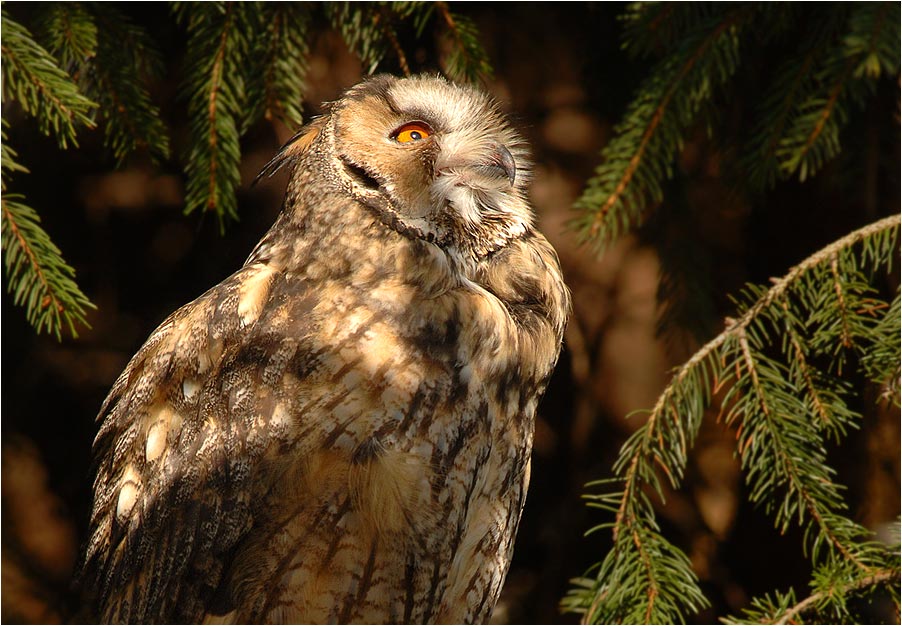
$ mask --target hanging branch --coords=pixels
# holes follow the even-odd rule
[[[268,120],[278,119],[290,127],[299,127],[303,121],[302,107],[306,90],[306,78],[308,67],[309,47],[307,41],[310,29],[310,16],[305,6],[292,3],[269,3],[263,6],[266,13],[264,20],[268,25],[266,34],[262,37],[264,49],[260,55],[265,64],[259,75],[263,80],[261,101],[264,108],[263,116]],[[249,100],[254,100],[253,94]]]
[[[787,133],[787,129],[798,114],[799,102],[818,87],[816,69],[824,64],[838,44],[840,35],[848,20],[848,13],[843,5],[837,5],[835,11],[827,12],[822,19],[813,21],[805,31],[796,53],[775,70],[772,80],[757,107],[755,123],[743,152],[743,167],[748,171],[752,188],[767,189],[786,176],[781,173],[777,150]]]
[[[840,151],[839,132],[848,120],[849,105],[861,101],[865,93],[882,74],[892,75],[898,71],[899,23],[899,7],[897,3],[865,3],[863,7],[854,7],[849,31],[841,45],[832,50],[816,77],[819,88],[807,90],[806,95],[796,106],[793,122],[788,127],[776,152],[782,177],[787,177],[797,172],[801,181],[813,175],[828,160],[836,156]],[[895,42],[895,49],[887,50],[888,42]]]
[[[74,282],[75,271],[63,259],[60,252],[40,225],[37,213],[25,203],[23,195],[7,193],[8,178],[15,172],[26,173],[27,169],[16,161],[17,154],[9,145],[6,133],[7,122],[4,118],[2,125],[2,212],[0,216],[0,240],[4,254],[7,288],[13,295],[13,303],[25,307],[27,320],[39,333],[46,331],[61,339],[61,331],[64,324],[76,335],[76,323],[87,325],[85,317],[87,309],[95,308]],[[35,118],[41,133],[54,136],[61,148],[77,144],[76,134],[79,126],[94,126],[90,116],[96,104],[82,94],[72,78],[62,70],[49,52],[34,41],[30,32],[2,11],[3,101],[16,101],[25,113]],[[73,35],[73,46],[91,48],[93,32],[89,29],[77,29]]]
[[[602,151],[602,160],[575,207],[580,214],[573,224],[583,239],[602,247],[614,241],[628,226],[638,223],[648,206],[663,199],[662,181],[672,175],[672,163],[682,146],[684,134],[693,123],[702,107],[714,94],[714,88],[732,76],[738,65],[738,35],[745,16],[751,9],[745,5],[714,10],[710,16],[693,25],[681,45],[656,66],[642,85],[622,121],[616,128],[614,137]],[[640,12],[632,18],[639,19]]]
[[[887,594],[898,607],[899,598],[898,583],[900,572],[898,543],[887,547],[886,556],[887,566],[875,568],[869,572],[853,571],[841,567],[832,572],[823,568],[816,572],[811,594],[799,601],[793,589],[783,593],[778,592],[754,599],[742,618],[730,617],[723,622],[734,624],[804,624],[803,615],[812,615],[811,623],[849,623],[855,620],[846,607],[847,599],[870,595],[879,590]]]
[[[380,62],[385,56],[387,49],[387,41],[384,31],[380,25],[379,7],[373,4],[352,5],[348,3],[327,3],[324,7],[333,27],[341,33],[344,40],[349,49],[360,57],[364,72],[368,74],[374,73]]]
[[[254,46],[258,15],[254,3],[211,2],[200,4],[176,3],[174,9],[178,21],[186,26],[189,35],[185,92],[189,97],[188,103],[191,137],[185,156],[187,179],[185,214],[197,211],[212,212],[218,217],[221,231],[227,219],[238,219],[236,191],[240,181],[240,137],[249,117],[245,78],[246,65]]]
[[[61,339],[61,329],[65,323],[73,336],[77,337],[76,322],[87,327],[86,310],[96,308],[80,290],[74,280],[75,272],[63,259],[59,250],[39,224],[40,220],[34,210],[22,203],[23,196],[16,194],[4,194],[2,198],[2,238],[8,290],[13,292],[13,304],[26,307],[26,315],[29,322],[39,333],[46,331]]]
[[[100,31],[97,54],[89,69],[87,92],[100,104],[99,113],[104,131],[104,143],[111,151],[118,165],[123,165],[128,155],[144,148],[154,160],[169,159],[169,131],[162,119],[160,109],[151,99],[148,83],[163,73],[163,65],[158,52],[146,31],[110,5],[91,5]]]
[[[35,42],[30,32],[10,18],[6,12],[2,10],[2,23],[3,37],[0,45],[3,61],[3,101],[15,100],[25,112],[35,118],[42,133],[49,136],[53,135],[61,148],[77,144],[76,133],[79,125],[94,127],[89,114],[97,105],[82,94],[72,79],[59,66],[50,53]]]
[[[445,74],[454,80],[472,83],[491,78],[492,71],[488,56],[479,39],[479,34],[474,22],[465,16],[454,13],[450,10],[446,2],[435,2],[435,8],[443,20],[451,45],[449,52],[443,61]]]
[[[5,135],[6,121],[3,119],[2,147],[2,215],[0,230],[8,290],[13,293],[13,304],[25,307],[27,320],[39,333],[46,331],[61,339],[61,329],[65,323],[73,336],[77,336],[76,322],[87,326],[86,315],[87,309],[96,308],[80,290],[74,280],[75,272],[63,259],[59,250],[39,224],[40,220],[34,210],[23,203],[24,197],[19,194],[7,194],[6,184],[7,176],[13,172],[27,173],[27,169],[16,162],[16,154],[9,146]]]
[[[38,38],[42,40],[45,46],[58,60],[61,67],[82,84],[86,67],[96,55],[98,42],[98,29],[92,17],[79,2],[43,5],[43,15],[39,22],[37,32]]]
[[[777,39],[795,24],[804,23],[798,54],[780,67],[765,88],[741,160],[740,180],[747,180],[756,192],[791,177],[806,180],[840,152],[840,133],[854,108],[861,106],[881,78],[899,73],[899,5],[890,1],[839,6],[826,12],[804,12],[792,7],[769,7],[767,11],[746,3],[687,6],[669,4],[636,3],[629,6],[624,16],[627,49],[635,55],[660,55],[662,59],[641,85],[601,156],[602,161],[574,207],[579,214],[572,224],[582,239],[603,249],[630,228],[643,222],[650,208],[663,200],[663,183],[672,177],[674,164],[687,132],[694,126],[714,121],[707,109],[718,87],[731,87],[747,32],[761,45]]]
[[[843,402],[848,390],[828,373],[816,371],[809,357],[831,350],[839,333],[847,333],[852,346],[864,353],[886,338],[884,327],[894,308],[873,298],[859,271],[851,269],[858,253],[857,268],[867,259],[874,268],[891,265],[897,253],[900,219],[897,214],[855,231],[804,260],[766,290],[751,287],[745,296],[753,303],[677,371],[643,424],[624,445],[613,471],[619,478],[590,485],[619,484],[617,491],[587,496],[590,505],[614,513],[614,521],[591,529],[611,528],[615,544],[599,567],[596,577],[577,579],[563,607],[584,614],[585,623],[677,622],[706,604],[684,553],[660,536],[648,492],[654,492],[663,500],[662,475],[673,489],[678,488],[705,410],[716,392],[727,390],[720,404],[726,411],[726,423],[736,428],[737,447],[754,502],[762,502],[784,532],[793,518],[806,529],[805,542],[813,562],[823,568],[850,567],[860,576],[872,576],[885,565],[887,548],[867,541],[868,532],[839,513],[846,508],[825,458],[824,438],[831,433],[838,438],[859,417]],[[779,361],[764,353],[775,345],[782,346]],[[807,381],[808,394],[798,394],[800,381]],[[801,364],[789,365],[801,354],[806,357]],[[837,320],[845,316],[845,322],[822,323],[823,319]],[[789,327],[790,333],[776,334]]]
[[[110,149],[119,166],[130,153],[145,147],[154,159],[168,158],[168,131],[161,120],[159,108],[152,104],[145,81],[161,72],[161,63],[147,33],[112,6],[85,5],[77,2],[43,4],[38,17],[38,36],[78,83],[80,90],[98,104],[91,117],[103,128],[105,145]]]

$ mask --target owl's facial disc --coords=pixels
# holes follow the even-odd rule
[[[355,196],[378,213],[385,224],[409,237],[417,237],[477,258],[502,247],[528,230],[532,217],[526,197],[529,165],[524,143],[488,96],[475,90],[432,77],[401,79],[377,77],[351,90],[333,111],[335,123],[335,156],[339,159],[341,174]]]

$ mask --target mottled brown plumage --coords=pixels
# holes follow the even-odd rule
[[[528,484],[535,409],[558,355],[569,303],[555,251],[534,228],[525,192],[529,172],[525,145],[487,96],[436,77],[395,78],[381,75],[354,87],[291,140],[266,171],[292,166],[283,212],[240,270],[172,315],[150,337],[113,386],[100,414],[94,504],[83,578],[102,620],[140,622],[482,622],[489,618],[504,580]]]

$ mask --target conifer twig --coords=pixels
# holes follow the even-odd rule
[[[208,190],[206,206],[206,210],[215,210],[217,206],[218,190],[217,172],[218,166],[218,142],[217,117],[218,113],[217,98],[221,87],[222,73],[230,26],[233,15],[233,7],[231,3],[227,3],[225,10],[226,15],[219,41],[211,66],[207,112],[208,122],[207,142],[210,150],[210,160],[208,174]]]
[[[89,327],[85,316],[86,310],[96,308],[81,291],[73,280],[75,272],[63,259],[59,250],[39,224],[39,219],[34,210],[15,200],[20,197],[4,193],[0,199],[2,210],[0,218],[6,275],[8,288],[13,293],[14,304],[25,306],[27,319],[38,332],[45,329],[60,339],[64,320],[73,336],[77,336],[75,321]]]
[[[616,205],[631,182],[644,157],[647,148],[659,126],[669,105],[679,86],[698,61],[712,44],[731,26],[737,21],[741,12],[735,12],[722,21],[701,43],[673,77],[668,87],[648,123],[640,141],[627,167],[619,179],[613,191],[596,212],[589,226],[589,237],[595,239],[608,213]]]
[[[683,381],[688,373],[706,359],[728,339],[751,322],[763,309],[785,293],[788,287],[793,284],[798,277],[808,271],[813,267],[833,258],[839,250],[846,248],[878,232],[900,224],[900,215],[893,215],[861,228],[830,244],[794,267],[781,279],[776,280],[766,295],[752,307],[739,319],[728,319],[727,329],[703,346],[682,366],[660,396],[650,415],[649,422],[661,412],[664,405],[669,401],[675,385]]]
[[[875,566],[867,550],[861,553],[853,538],[858,530],[833,513],[831,501],[837,488],[830,482],[824,482],[823,492],[811,493],[809,484],[801,484],[808,475],[790,449],[782,417],[776,416],[758,374],[762,366],[758,363],[747,332],[767,308],[776,302],[780,312],[785,312],[787,293],[805,273],[826,263],[832,264],[842,251],[870,237],[900,227],[900,215],[893,215],[851,233],[806,258],[778,280],[737,319],[728,320],[726,329],[700,349],[679,369],[659,397],[647,420],[625,445],[614,471],[620,475],[621,490],[615,494],[596,496],[601,508],[616,511],[611,527],[615,551],[628,549],[624,541],[627,536],[636,552],[634,556],[617,557],[644,572],[640,577],[646,593],[645,622],[652,621],[658,589],[657,572],[646,549],[643,537],[654,525],[654,515],[643,493],[643,486],[652,486],[661,494],[654,471],[663,472],[672,486],[677,487],[685,465],[689,447],[700,422],[701,412],[717,390],[726,384],[714,363],[720,362],[720,369],[736,366],[735,380],[743,379],[742,370],[748,372],[750,392],[764,420],[760,424],[740,422],[737,431],[737,446],[744,462],[750,446],[769,445],[778,460],[773,469],[788,482],[788,493],[800,497],[804,510],[821,533],[815,543],[826,540],[846,562],[869,574]],[[583,620],[592,620],[608,592],[603,583],[596,591]],[[686,400],[685,384],[705,390],[705,399]],[[731,364],[722,351],[732,342],[739,354]],[[817,403],[819,399],[810,372],[803,369],[801,376],[807,376]],[[752,490],[767,495],[772,486],[769,482]],[[751,440],[762,432],[768,440],[766,444]],[[609,566],[603,565],[599,575],[613,573]],[[795,349],[804,352],[797,343]]]
[[[79,125],[91,128],[95,125],[89,114],[97,105],[82,94],[71,77],[62,70],[49,52],[35,42],[30,32],[10,18],[4,9],[2,13],[3,38],[0,48],[3,60],[3,100],[15,99],[26,112],[35,117],[42,132],[48,135],[54,135],[60,147],[64,148],[71,144],[77,145],[76,132]]]
[[[844,594],[880,584],[900,577],[900,572],[899,568],[882,568],[863,578],[850,581],[844,585],[841,585],[839,590]],[[828,596],[826,592],[816,592],[789,608],[772,622],[779,625],[793,623],[798,616],[809,610]],[[837,590],[831,590],[833,594]]]
[[[705,9],[687,9],[682,17],[674,17],[681,26],[668,26],[661,34],[647,32],[649,9],[637,3],[628,15],[637,36],[627,45],[635,52],[647,53],[656,49],[659,38],[671,47],[642,83],[615,130],[614,135],[601,151],[601,160],[574,206],[580,212],[572,224],[582,240],[591,241],[599,250],[616,239],[624,228],[643,221],[649,209],[663,200],[663,183],[673,177],[675,160],[682,148],[685,136],[710,104],[720,86],[726,84],[739,65],[740,51],[738,35],[748,22],[743,17],[755,12],[753,5],[705,5]],[[674,41],[673,31],[685,28],[685,35],[681,41]],[[651,16],[668,10],[667,5],[654,5],[664,7]]]
[[[846,86],[847,81],[853,68],[855,59],[850,57],[846,62],[843,70],[832,87],[829,94],[828,98],[818,116],[817,121],[806,138],[803,145],[794,157],[793,163],[797,164],[802,162],[822,133],[833,112],[839,98]]]
[[[857,558],[834,532],[824,518],[821,509],[814,500],[811,494],[804,486],[797,483],[798,477],[803,474],[792,454],[787,450],[776,423],[776,418],[767,401],[768,394],[764,391],[758,375],[759,368],[755,361],[746,333],[746,326],[739,326],[734,331],[741,348],[742,358],[748,372],[757,401],[756,403],[765,419],[773,442],[776,455],[784,469],[780,471],[787,476],[790,484],[789,490],[799,493],[808,512],[834,547],[849,561],[856,564],[859,568],[866,569],[866,565]]]
[[[491,66],[488,61],[485,51],[478,40],[473,23],[463,16],[452,13],[446,1],[439,1],[434,4],[446,26],[447,30],[454,42],[453,50],[448,56],[446,63],[446,71],[451,78],[459,80],[475,81],[485,76],[491,75]]]
[[[801,344],[801,339],[792,324],[787,323],[786,326],[792,347],[796,365],[800,368],[808,395],[814,404],[815,412],[825,426],[830,422],[825,404],[815,386],[813,381],[809,363]],[[789,303],[785,297],[779,297],[780,305],[783,310],[785,316],[789,317],[790,313]]]
[[[56,312],[57,318],[65,309],[60,302],[46,277],[44,269],[39,261],[35,252],[28,239],[24,237],[13,213],[7,203],[7,199],[4,195],[2,199],[3,219],[10,231],[14,240],[25,256],[32,272],[41,286],[41,291],[45,294],[41,300],[40,307],[44,309],[49,308]]]
[[[383,27],[386,35],[396,55],[403,74],[408,77],[411,76],[411,71],[405,54],[392,28],[386,23],[385,23]]]

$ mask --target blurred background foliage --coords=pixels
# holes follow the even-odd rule
[[[596,620],[598,589],[590,576],[575,596],[569,582],[615,551],[611,533],[582,534],[611,516],[582,506],[584,483],[610,474],[619,452],[650,421],[628,415],[654,406],[677,366],[741,314],[731,300],[747,283],[766,284],[834,240],[899,210],[899,3],[626,5],[617,3],[121,4],[3,4],[3,240],[7,287],[2,303],[3,621],[50,622],[65,619],[77,603],[67,586],[88,518],[93,417],[113,380],[150,331],[169,313],[234,271],[279,210],[285,175],[251,189],[249,182],[299,123],[367,72],[442,71],[455,79],[480,82],[502,102],[533,147],[536,166],[532,194],[539,226],[557,248],[575,300],[562,360],[539,411],[531,488],[506,586],[494,619],[499,623],[576,621],[579,614],[561,614],[560,599]],[[772,604],[790,607],[808,595],[812,572],[803,525],[775,521],[748,500],[761,486],[743,479],[744,457],[736,455],[736,404],[701,402],[695,416],[694,447],[681,461],[682,487],[646,501],[661,534],[681,550],[705,598],[685,618],[703,623],[748,609],[753,598],[779,591]],[[818,432],[818,467],[834,467],[850,519],[886,542],[899,513],[899,411],[870,380],[866,349],[843,359],[842,434]],[[896,234],[876,255],[853,254],[849,282],[865,269],[872,300],[896,305],[881,317],[899,324]],[[899,620],[886,597],[849,609],[857,620]],[[763,292],[752,289],[742,300],[750,308]],[[678,602],[693,604],[691,588]]]

